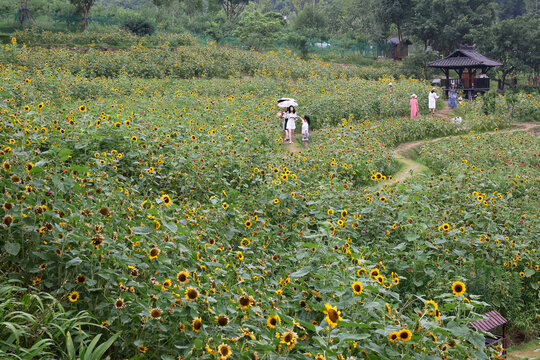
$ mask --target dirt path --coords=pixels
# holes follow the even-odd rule
[[[291,144],[285,143],[284,144],[286,149],[288,149],[291,153],[295,154],[300,152],[301,150],[299,146],[298,140],[299,138],[301,142],[301,135],[295,134],[293,140]]]
[[[407,156],[407,151],[424,145],[430,142],[436,142],[445,139],[449,139],[459,137],[464,135],[454,135],[456,136],[441,137],[427,140],[417,141],[402,144],[396,147],[393,152],[394,158],[402,165],[402,169],[398,173],[394,175],[392,179],[385,182],[383,185],[389,185],[404,181],[415,174],[424,170],[427,169],[425,166],[408,157]],[[514,128],[511,128],[498,131],[492,131],[482,134],[489,134],[506,132],[525,131],[532,131],[537,135],[540,131],[540,123],[516,123]],[[448,112],[444,113],[441,110],[441,116],[448,116]],[[435,116],[439,116],[437,113]]]

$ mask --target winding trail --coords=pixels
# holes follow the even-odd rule
[[[405,143],[398,145],[393,151],[393,156],[401,165],[400,171],[393,175],[392,179],[388,180],[381,184],[375,185],[378,187],[383,186],[385,187],[394,184],[406,181],[410,177],[427,169],[427,167],[411,158],[408,152],[431,142],[435,142],[447,139],[456,138],[464,135],[457,135],[435,138]],[[514,127],[497,131],[486,132],[481,134],[488,134],[510,132],[520,131],[533,132],[536,134],[540,133],[540,123],[514,123]],[[293,154],[301,152],[298,139],[301,141],[301,134],[295,134],[292,144],[284,144],[286,148]],[[450,113],[451,110],[445,104],[445,108],[433,115],[449,120],[451,116]]]
[[[409,150],[417,148],[431,142],[435,142],[447,139],[456,138],[464,135],[455,135],[451,136],[443,137],[410,142],[401,144],[394,149],[393,153],[394,157],[402,166],[401,170],[393,176],[392,180],[388,180],[381,185],[386,186],[402,182],[414,175],[427,169],[427,167],[409,157],[407,153]],[[522,131],[533,131],[537,134],[540,130],[540,123],[515,123],[513,128],[503,129],[504,130],[486,132],[481,134],[488,134],[509,132]],[[444,118],[449,120],[450,116],[450,109],[446,106],[444,109],[434,115],[435,116]]]

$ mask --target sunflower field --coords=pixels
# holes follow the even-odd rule
[[[461,125],[439,117],[408,118],[410,93],[418,93],[421,113],[427,113],[428,83],[396,76],[392,68],[354,67],[325,63],[318,59],[300,60],[288,53],[257,53],[189,43],[148,48],[141,42],[126,50],[59,49],[25,46],[15,39],[0,49],[0,177],[2,216],[0,235],[0,292],[6,299],[0,309],[0,357],[8,359],[349,359],[488,359],[502,356],[500,347],[484,347],[484,336],[468,325],[487,311],[499,310],[517,331],[534,333],[540,328],[539,189],[539,142],[534,132],[504,132],[514,121],[538,119],[539,95],[497,99],[497,112],[482,114],[481,100],[460,107]],[[295,152],[282,144],[281,120],[276,119],[276,100],[284,95],[299,100],[298,113],[312,117],[312,131],[307,149],[297,140]],[[439,137],[447,138],[425,144],[413,155],[429,169],[394,186],[387,183],[402,167],[393,150],[398,144]],[[388,93],[388,82],[394,82],[394,92]]]

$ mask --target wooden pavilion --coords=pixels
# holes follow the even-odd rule
[[[463,45],[445,58],[428,63],[428,67],[440,68],[444,73],[446,78],[441,80],[441,85],[448,97],[448,92],[452,84],[455,85],[456,90],[466,92],[466,98],[470,99],[477,93],[483,93],[489,90],[490,86],[490,80],[485,73],[489,68],[503,65],[502,63],[488,58],[477,52],[474,45],[470,46]],[[450,78],[450,70],[454,70],[458,76],[455,80]],[[482,72],[477,76],[478,69]]]

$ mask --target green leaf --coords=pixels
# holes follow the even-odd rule
[[[21,246],[19,243],[6,243],[4,246],[5,251],[10,254],[14,256],[18,254],[20,250]]]
[[[152,232],[152,229],[148,227],[134,227],[130,230],[132,230],[134,234],[140,235],[144,235],[148,234]]]
[[[75,266],[76,266],[82,263],[82,260],[78,257],[75,258],[71,260],[66,263],[66,267]]]
[[[177,225],[175,223],[171,222],[165,222],[164,220],[163,224],[168,230],[174,233],[176,233],[178,229]]]
[[[71,149],[64,148],[59,151],[58,155],[61,161],[66,161],[68,159],[72,152]]]
[[[302,277],[306,275],[310,272],[310,267],[304,267],[295,272],[290,275],[291,280],[293,279]]]

